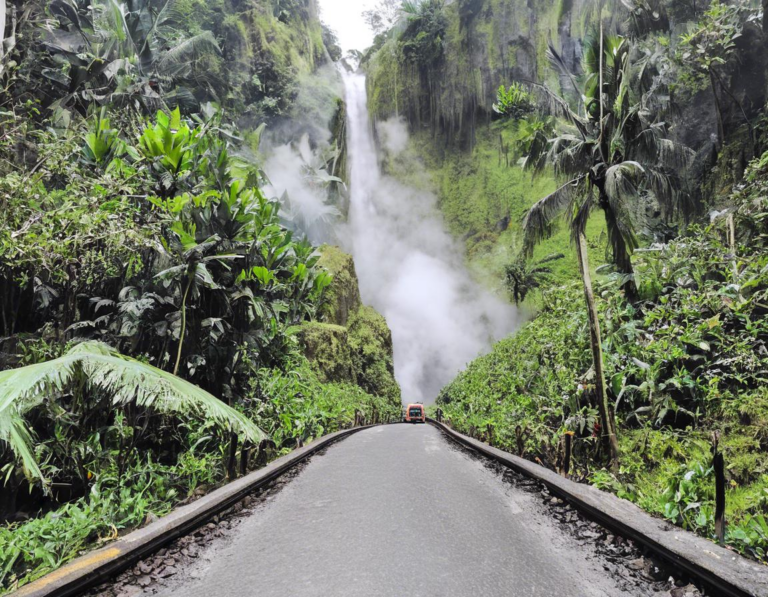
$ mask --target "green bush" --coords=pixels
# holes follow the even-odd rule
[[[620,425],[621,466],[617,476],[602,470],[595,460],[594,411],[590,405],[591,371],[587,321],[580,288],[571,285],[544,292],[540,314],[515,335],[498,343],[491,353],[473,362],[440,395],[438,402],[448,420],[458,429],[540,461],[553,469],[559,464],[561,435],[575,432],[573,469],[596,485],[634,501],[647,510],[684,527],[711,537],[714,531],[714,483],[710,468],[710,433],[719,431],[726,463],[728,542],[739,550],[764,559],[768,468],[765,447],[768,443],[768,395],[763,374],[768,368],[768,319],[768,234],[768,160],[765,156],[751,164],[744,184],[732,195],[735,247],[728,241],[730,226],[728,214],[705,229],[691,227],[686,235],[669,244],[636,254],[642,300],[631,306],[610,278],[596,285],[604,342],[606,376]]]

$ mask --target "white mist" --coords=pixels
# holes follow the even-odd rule
[[[348,240],[355,261],[363,301],[373,306],[385,316],[393,335],[396,378],[401,385],[404,401],[433,402],[442,387],[449,383],[471,360],[489,351],[493,342],[509,334],[516,328],[517,313],[514,307],[488,292],[472,280],[464,264],[462,247],[445,231],[433,194],[412,189],[381,173],[367,108],[365,76],[344,74],[349,123],[348,132],[351,203],[349,219]],[[389,153],[398,153],[407,147],[407,133],[403,124],[389,122],[385,127],[384,142]]]

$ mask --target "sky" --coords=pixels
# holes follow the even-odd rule
[[[321,19],[337,33],[342,48],[345,52],[354,49],[363,51],[373,43],[373,33],[364,22],[362,16],[363,11],[371,8],[376,4],[375,0],[319,0],[321,12]]]

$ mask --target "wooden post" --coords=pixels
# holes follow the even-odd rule
[[[729,250],[732,255],[732,266],[734,278],[734,283],[738,283],[738,278],[739,274],[738,265],[736,240],[735,221],[734,213],[732,211],[728,216],[727,220],[728,230],[728,234]]]
[[[227,476],[229,480],[233,480],[237,477],[236,460],[238,441],[238,437],[236,433],[231,433],[229,449],[226,471],[227,469]]]
[[[525,451],[525,443],[529,437],[530,433],[528,429],[523,430],[521,426],[517,425],[515,430],[516,442],[517,446],[518,456],[524,457]]]
[[[716,535],[720,544],[724,544],[726,523],[725,518],[726,496],[726,485],[724,459],[722,452],[719,451],[719,432],[715,432],[712,436],[713,465],[715,474],[716,492],[715,525]]]
[[[241,453],[240,466],[240,476],[245,476],[248,471],[248,465],[250,453],[250,445],[244,442]]]
[[[572,443],[574,432],[569,431],[564,434],[564,451],[562,471],[562,476],[568,479],[570,471],[572,452]]]

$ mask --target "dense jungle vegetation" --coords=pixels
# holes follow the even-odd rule
[[[258,142],[265,126],[279,130],[292,118],[302,86],[316,69],[340,57],[335,36],[319,22],[317,6],[310,0],[236,2],[184,0],[44,0],[5,2],[0,59],[0,487],[0,594],[21,586],[83,552],[140,525],[321,435],[362,422],[386,421],[400,414],[399,391],[392,376],[391,337],[379,315],[358,303],[341,321],[338,295],[358,293],[353,268],[327,267],[278,200],[266,196]],[[305,356],[306,326],[333,326],[348,331],[350,364],[345,379],[330,379]],[[331,113],[338,108],[338,97],[330,98]]]
[[[764,561],[768,550],[768,472],[765,380],[766,360],[765,198],[768,182],[766,124],[768,25],[767,4],[738,0],[689,3],[643,0],[559,2],[536,6],[514,0],[430,0],[407,6],[408,17],[388,22],[385,2],[379,3],[379,36],[362,61],[368,70],[371,111],[380,121],[397,116],[407,121],[414,136],[405,157],[386,160],[389,172],[408,182],[420,177],[411,164],[418,155],[436,194],[448,228],[466,242],[468,259],[480,277],[532,313],[531,322],[468,367],[438,398],[439,411],[455,428],[633,501],[650,512]],[[726,500],[725,523],[715,510],[719,454],[725,461]]]
[[[386,173],[437,194],[447,228],[464,242],[475,279],[501,290],[530,317],[520,331],[471,364],[437,398],[442,417],[462,431],[633,501],[649,512],[764,561],[768,558],[768,323],[768,117],[768,0],[575,0],[537,3],[521,0],[382,0],[364,16],[377,35],[372,47],[344,58],[334,34],[320,22],[316,0],[5,0],[0,36],[0,593],[10,592],[72,559],[328,432],[358,424],[399,417],[401,393],[393,376],[392,337],[384,317],[361,302],[352,258],[331,246],[316,247],[306,240],[306,223],[287,197],[271,198],[260,150],[264,136],[321,147],[302,168],[312,188],[328,194],[328,211],[344,213],[346,171],[345,108],[337,90],[317,73],[334,62],[359,63],[368,76],[369,106],[375,122],[398,118],[408,123],[412,139],[404,153],[381,156]],[[725,519],[715,510],[720,455],[727,484]]]

